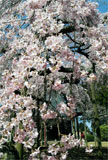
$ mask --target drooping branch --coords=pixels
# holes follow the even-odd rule
[[[72,73],[73,71],[73,69],[71,68],[66,68],[62,66],[61,66],[58,72],[68,73]],[[39,71],[39,73],[37,73],[41,76],[44,76],[44,71]],[[46,69],[46,73],[49,74],[51,73],[50,69]]]
[[[70,25],[68,26],[67,26],[62,29],[61,29],[60,33],[67,34],[65,33],[70,33],[75,31],[75,26],[74,25]]]
[[[75,51],[78,53],[84,56],[88,59],[89,59],[89,53],[91,52],[85,52],[80,48],[79,48]]]
[[[90,53],[88,52],[85,53],[84,51],[87,49],[89,49],[90,45],[82,49],[81,47],[84,46],[84,43],[82,43],[78,42],[71,37],[68,33],[66,33],[67,37],[73,42],[78,45],[80,46],[76,47],[77,48],[76,51],[78,53],[85,56],[88,60],[89,56],[88,54]],[[70,49],[73,49],[75,47],[70,47]],[[72,50],[73,52],[75,51],[73,50]]]
[[[67,29],[66,35],[70,40],[76,44],[80,45],[81,46],[85,45],[82,43],[82,44],[79,42],[78,42],[70,36],[68,31]]]
[[[0,5],[0,19],[3,15],[4,13],[5,15],[5,12],[8,8],[8,10],[15,6],[15,5],[20,3],[22,1],[20,0],[2,0],[1,4]]]

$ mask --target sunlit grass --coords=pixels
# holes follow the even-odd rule
[[[93,145],[94,147],[97,146],[97,142],[95,146],[95,142],[88,142],[88,146]],[[102,147],[108,147],[108,142],[102,142]]]
[[[97,147],[97,142],[95,146],[95,142],[88,142],[88,146],[93,145],[93,147]],[[54,140],[56,141],[48,141],[48,144],[54,144],[55,142],[55,144],[59,142],[60,141]],[[102,142],[102,147],[108,147],[108,142]]]

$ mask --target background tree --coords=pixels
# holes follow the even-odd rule
[[[107,135],[108,131],[108,125],[102,125],[100,126],[101,134],[102,141],[107,141],[108,139],[108,133]]]

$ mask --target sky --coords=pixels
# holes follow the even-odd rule
[[[108,0],[88,0],[94,2],[98,2],[99,4],[98,8],[99,12],[103,13],[108,12]]]

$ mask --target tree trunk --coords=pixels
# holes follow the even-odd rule
[[[76,139],[76,135],[75,126],[75,119],[74,117],[71,121],[72,131],[73,134]]]
[[[95,82],[92,82],[91,85],[91,89],[92,99],[94,114],[94,119],[95,125],[96,137],[98,138],[96,138],[98,146],[98,148],[100,151],[102,146],[101,143],[101,138],[100,129],[99,118],[97,106],[95,96]]]
[[[46,148],[47,144],[47,128],[45,120],[44,122],[44,145]]]
[[[48,101],[47,100],[47,75],[46,71],[47,69],[45,65],[44,74],[44,102]],[[45,121],[43,122],[44,128],[44,145],[47,146],[47,131],[46,122]],[[45,54],[46,60],[47,62],[47,52],[45,50]]]

